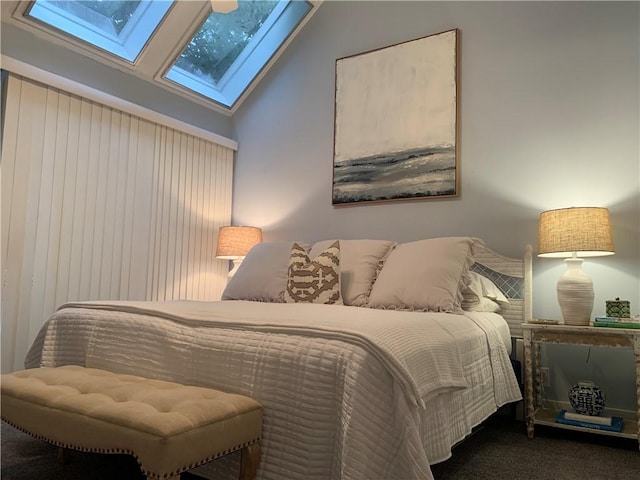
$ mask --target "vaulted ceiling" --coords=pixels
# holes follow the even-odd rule
[[[59,46],[118,70],[129,76],[145,81],[206,108],[225,115],[232,115],[315,12],[324,0],[279,0],[270,18],[273,24],[290,15],[292,9],[304,6],[304,13],[291,22],[291,26],[285,34],[281,34],[274,52],[262,54],[261,58],[253,59],[245,52],[230,70],[238,71],[253,63],[249,73],[250,77],[246,84],[236,88],[229,98],[221,93],[218,97],[185,87],[170,75],[174,63],[184,55],[185,47],[192,43],[201,26],[211,17],[224,14],[218,13],[212,16],[212,3],[208,0],[178,0],[173,2],[158,0],[164,4],[171,3],[166,13],[141,49],[141,53],[132,60],[124,59],[68,34],[29,15],[36,2],[24,1],[2,1],[0,5],[3,25],[8,24],[35,35],[39,41]],[[45,5],[49,3],[56,7],[67,8],[73,2],[41,2]],[[217,78],[221,85],[232,85],[229,73],[223,79]],[[239,0],[242,8],[250,0]],[[266,35],[258,33],[256,37],[269,39]],[[190,75],[180,70],[182,77]],[[250,50],[258,51],[254,44]],[[81,2],[89,4],[98,2]],[[138,2],[144,6],[146,2]],[[271,31],[277,30],[272,26]]]

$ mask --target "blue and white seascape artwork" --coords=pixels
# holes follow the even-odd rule
[[[456,195],[456,154],[454,146],[417,148],[395,153],[380,154],[367,157],[342,161],[334,163],[333,204],[342,204],[355,202],[405,199],[431,196]]]
[[[357,203],[458,196],[457,129],[457,29],[337,60],[332,200],[333,205],[345,205]]]

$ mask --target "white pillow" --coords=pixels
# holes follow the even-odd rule
[[[493,312],[493,313],[501,311],[501,306],[496,302],[486,297],[482,297],[476,306],[469,311],[482,312]],[[463,307],[464,310],[464,304]]]
[[[391,241],[383,240],[339,240],[340,246],[341,291],[344,305],[363,306],[367,304],[371,288],[382,265],[396,243]],[[315,243],[311,248],[310,257],[314,258],[331,245],[336,240],[326,240]]]
[[[472,245],[480,240],[468,237],[441,237],[400,244],[391,252],[373,285],[369,299],[368,307],[404,310],[456,312],[461,311],[462,290],[469,282],[468,270],[473,261],[471,253]]]
[[[484,302],[484,298],[497,304],[499,308],[509,303],[509,301],[496,285],[488,278],[476,272],[469,272],[470,282],[463,291],[463,297],[462,306],[463,310],[472,311],[497,311],[480,309],[478,308],[488,308],[490,304]]]
[[[283,302],[284,294],[287,285],[289,258],[294,242],[288,241],[281,242],[262,242],[255,245],[248,253],[235,274],[229,281],[222,295],[222,300],[244,300],[270,302]],[[308,249],[308,245],[301,244],[304,248]]]

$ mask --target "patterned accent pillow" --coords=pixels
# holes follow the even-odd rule
[[[305,249],[296,243],[292,246],[289,263],[287,287],[284,296],[285,303],[343,304],[340,283],[340,243],[337,241],[311,260]]]

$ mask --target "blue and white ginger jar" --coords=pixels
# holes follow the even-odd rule
[[[571,405],[576,412],[580,414],[587,415],[596,416],[601,414],[605,407],[605,396],[601,389],[591,381],[580,381],[569,390],[569,400]]]

